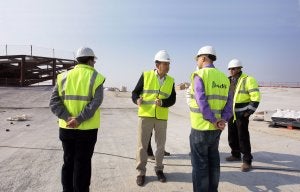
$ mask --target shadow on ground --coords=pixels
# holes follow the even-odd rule
[[[263,191],[268,191],[277,192],[281,191],[280,186],[290,185],[294,185],[299,184],[300,166],[300,156],[296,155],[285,154],[275,153],[262,151],[253,153],[254,158],[253,165],[253,171],[245,173],[240,171],[221,171],[221,175],[220,182],[226,182],[245,187],[250,191],[256,192]],[[225,162],[223,158],[231,154],[221,154],[222,158],[222,164],[226,166],[233,163]]]

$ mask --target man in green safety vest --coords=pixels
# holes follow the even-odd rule
[[[174,83],[174,79],[167,74],[169,70],[170,58],[168,54],[165,50],[160,50],[155,56],[156,69],[144,72],[141,76],[135,88],[132,92],[132,101],[138,105],[138,114],[139,118],[138,127],[137,150],[136,161],[137,166],[136,167],[138,174],[136,181],[138,186],[143,186],[145,181],[147,158],[148,158],[147,151],[148,146],[152,131],[154,130],[155,134],[155,140],[157,145],[157,149],[155,155],[155,171],[159,181],[162,182],[166,182],[166,178],[163,172],[163,160],[165,148],[168,114],[168,108],[176,103],[176,95]]]
[[[218,148],[221,133],[225,126],[226,121],[228,121],[232,114],[232,100],[229,94],[229,88],[230,84],[226,75],[222,72],[215,68],[213,63],[216,59],[216,50],[211,46],[205,46],[200,48],[196,57],[198,68],[191,76],[191,85],[188,102],[190,109],[191,130],[190,137],[192,172],[193,188],[194,192],[200,192],[205,191],[214,192],[218,191],[218,187],[220,174],[220,160]]]
[[[242,72],[242,64],[240,60],[236,59],[232,59],[228,64],[228,68],[230,75],[230,91],[234,95],[233,100],[233,116],[230,120],[228,124],[228,137],[229,145],[231,148],[231,156],[226,157],[226,161],[241,161],[241,154],[243,154],[243,163],[241,167],[241,171],[246,172],[251,170],[252,166],[252,161],[253,157],[251,151],[250,137],[248,128],[250,115],[254,113],[258,106],[261,98],[257,82],[253,77],[249,76]]]
[[[64,153],[63,157],[64,161],[61,174],[61,180],[64,192],[79,191],[85,192],[89,191],[89,188],[91,176],[91,160],[97,139],[97,133],[100,126],[100,111],[99,107],[102,103],[103,99],[103,85],[105,78],[94,69],[95,59],[97,59],[92,49],[87,47],[83,47],[78,50],[76,56],[78,63],[72,70],[61,73],[57,77],[57,82],[53,90],[50,101],[50,106],[51,110],[59,119],[59,137],[62,142],[62,145]]]

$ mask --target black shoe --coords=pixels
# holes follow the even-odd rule
[[[244,172],[249,172],[252,168],[252,167],[251,163],[248,163],[244,162],[241,167],[241,171]]]
[[[145,182],[145,175],[141,176],[137,176],[136,182],[138,186],[143,186]]]
[[[160,171],[156,171],[156,174],[159,181],[164,183],[165,181],[166,183],[166,178],[162,170],[158,170]]]
[[[240,157],[228,156],[230,157],[226,157],[225,160],[230,162],[235,161],[241,161],[241,157]]]
[[[169,156],[172,155],[168,152],[164,151],[164,156]]]

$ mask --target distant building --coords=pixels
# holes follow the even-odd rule
[[[187,89],[190,85],[190,83],[184,82],[185,83],[180,83],[180,84],[176,86],[176,90],[183,90]]]
[[[125,86],[121,86],[121,92],[127,92],[127,87]]]
[[[121,86],[121,88],[120,89],[116,87],[105,87],[104,90],[109,91],[125,92],[127,92],[127,87],[125,86]]]

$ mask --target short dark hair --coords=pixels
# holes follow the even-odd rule
[[[163,61],[155,60],[155,64],[159,64],[164,62],[169,63],[171,62],[167,61]]]
[[[89,60],[94,60],[94,57],[90,56],[85,56],[83,57],[79,57],[75,59],[79,62],[77,63],[80,63],[87,64]]]
[[[216,61],[216,56],[215,55],[207,54],[200,54],[202,55],[198,55],[197,58],[197,59],[201,56],[205,56],[211,60],[212,61]]]
[[[214,55],[208,54],[207,57],[212,61],[216,61],[216,56]]]

